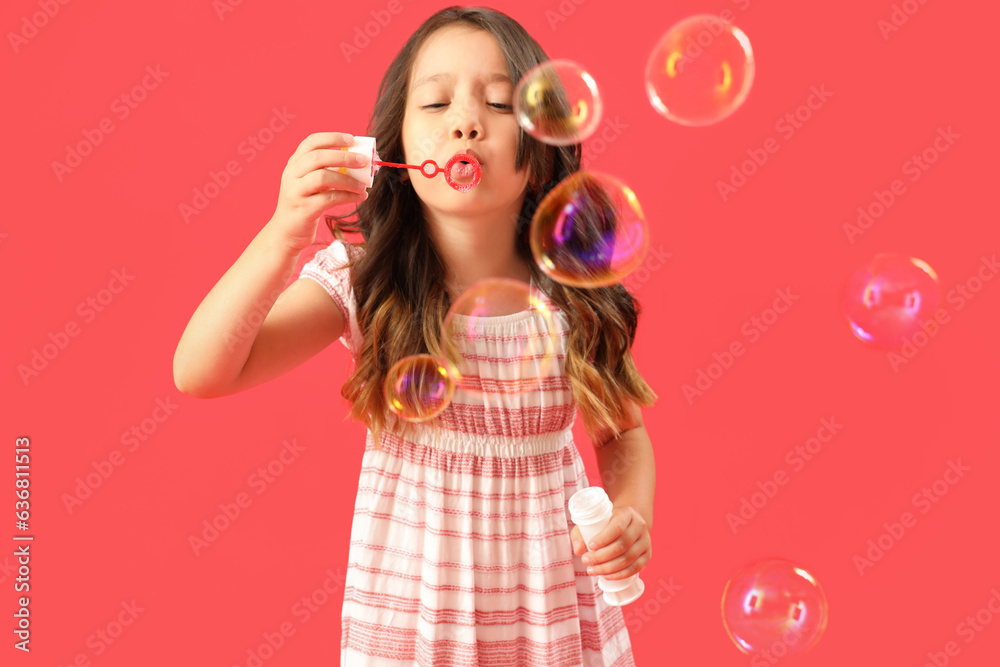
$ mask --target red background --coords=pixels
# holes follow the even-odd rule
[[[882,251],[919,257],[938,271],[944,296],[969,281],[1000,246],[996,217],[995,4],[927,2],[885,39],[877,22],[891,18],[893,2],[675,2],[649,9],[604,0],[495,3],[525,26],[552,57],[572,58],[587,66],[603,90],[606,117],[620,128],[603,146],[589,140],[587,165],[625,179],[640,197],[657,247],[672,256],[634,288],[644,307],[634,354],[660,400],[644,417],[658,457],[653,559],[642,573],[648,593],[625,611],[638,665],[744,665],[750,661],[728,639],[719,614],[722,589],[737,570],[767,557],[790,558],[816,576],[829,598],[829,627],[819,644],[795,664],[921,665],[952,640],[960,650],[952,665],[996,665],[1000,651],[1000,617],[965,642],[956,626],[984,607],[1000,583],[997,531],[998,434],[997,333],[1000,280],[987,281],[971,301],[941,301],[950,318],[908,362],[893,368],[884,352],[855,339],[840,312],[841,292],[851,272]],[[23,656],[5,630],[2,664],[68,665],[81,653],[98,665],[246,665],[247,653],[287,621],[296,629],[266,666],[337,663],[343,586],[304,624],[293,606],[344,570],[364,434],[338,393],[348,369],[348,353],[339,343],[280,379],[238,395],[207,401],[184,396],[172,385],[172,355],[189,316],[273,213],[282,168],[303,137],[318,131],[364,132],[381,75],[404,40],[437,6],[410,0],[349,63],[341,49],[388,3],[243,2],[220,16],[210,0],[171,3],[69,2],[23,43],[10,44],[40,4],[15,0],[3,6],[4,189],[9,210],[0,226],[4,326],[4,448],[30,435],[32,452],[32,654]],[[642,87],[646,58],[663,31],[685,16],[728,9],[753,42],[757,79],[745,105],[722,124],[684,128],[655,114]],[[735,195],[722,202],[716,183],[772,136],[781,146]],[[850,241],[842,226],[898,177],[907,189],[866,232]],[[197,557],[187,539],[244,491],[253,503]],[[791,479],[735,534],[725,517],[780,469]],[[907,510],[917,523],[862,575],[853,559]],[[703,395],[689,402],[681,390],[736,340],[747,350]],[[232,159],[242,171],[188,224],[178,210]],[[916,183],[902,172],[904,162],[930,146],[942,126],[961,136]],[[115,128],[61,181],[51,166],[106,117]],[[68,512],[63,496],[117,450],[125,461],[87,498]],[[247,479],[293,439],[306,450],[258,495]],[[951,459],[971,468],[925,515],[911,498],[944,474]],[[777,133],[775,123],[807,101],[814,84],[833,94],[791,138]],[[799,472],[784,457],[816,433],[824,417],[844,426]],[[251,162],[238,150],[242,141],[267,125],[275,106],[295,116]],[[780,288],[800,297],[755,343],[741,329],[770,306]],[[74,321],[80,330],[37,375],[23,380],[18,368]],[[111,103],[143,80],[147,66],[170,73],[123,119]],[[92,637],[133,600],[144,610],[100,656]],[[89,322],[78,308],[123,269],[135,277]],[[13,550],[13,462],[7,453],[2,474],[5,554]],[[121,436],[154,415],[158,399],[177,406],[133,452]],[[0,568],[0,605],[7,629],[16,603],[11,570]],[[599,480],[591,445],[581,429],[576,439],[593,484]]]

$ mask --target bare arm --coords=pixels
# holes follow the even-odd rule
[[[597,462],[606,491],[615,506],[633,506],[645,521],[647,526],[651,529],[653,517],[653,504],[656,481],[653,448],[648,434],[644,426],[623,433],[621,437],[596,450]]]
[[[227,395],[260,384],[302,363],[341,336],[345,326],[344,318],[334,301],[321,286],[309,279],[300,280],[283,291],[302,249],[314,242],[319,214],[333,205],[362,202],[367,196],[364,184],[338,170],[367,164],[367,157],[341,150],[354,142],[351,135],[334,132],[320,132],[307,135],[290,158],[282,174],[277,206],[274,215],[196,309],[179,341],[173,361],[174,382],[180,392],[202,398]]]
[[[628,412],[635,427],[623,432],[618,438],[610,439],[610,432],[606,429],[592,436],[595,443],[604,443],[595,449],[597,461],[604,487],[615,506],[630,505],[636,509],[651,529],[655,488],[655,462],[652,444],[643,422],[640,408],[630,401]]]

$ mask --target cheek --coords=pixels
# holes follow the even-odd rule
[[[403,124],[403,146],[408,161],[412,164],[418,164],[424,160],[433,157],[436,149],[436,137],[440,134],[424,120],[414,119]]]
[[[417,114],[410,114],[408,111],[403,120],[402,127],[402,137],[404,149],[408,151],[416,150],[420,148],[421,138],[425,133],[425,121]]]

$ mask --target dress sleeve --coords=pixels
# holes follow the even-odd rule
[[[335,239],[329,246],[320,250],[301,269],[299,277],[312,279],[325,289],[340,310],[345,322],[344,332],[340,340],[351,352],[355,359],[361,347],[362,336],[357,324],[356,305],[352,286],[350,282],[350,271],[347,265],[351,258],[357,258],[357,248]]]

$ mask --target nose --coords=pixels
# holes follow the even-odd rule
[[[453,106],[455,112],[451,122],[451,136],[456,139],[471,139],[480,138],[483,132],[480,120],[479,111],[477,106],[474,101],[467,100]]]

